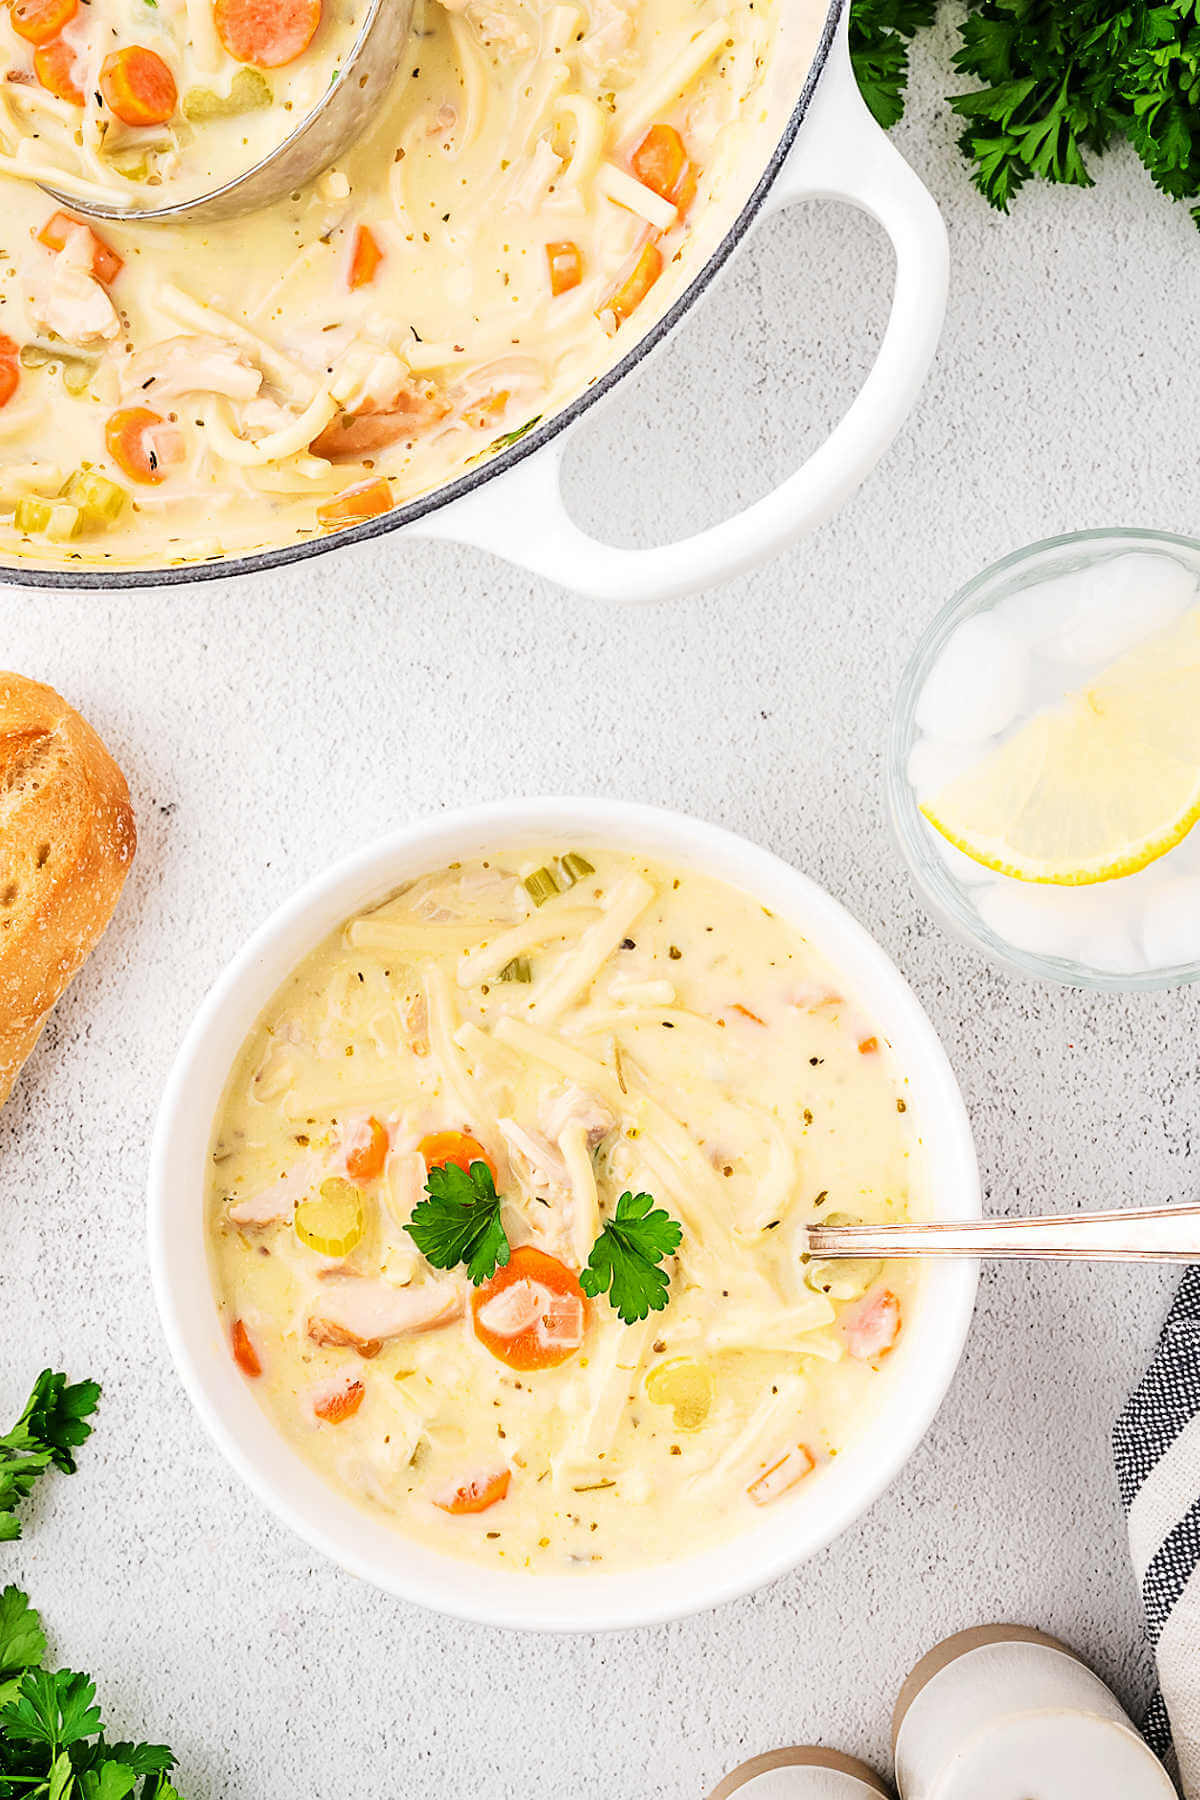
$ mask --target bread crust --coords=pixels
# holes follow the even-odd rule
[[[126,779],[88,723],[54,689],[13,673],[0,671],[0,1106],[6,1100],[54,1005],[109,923],[136,847],[136,830]]]

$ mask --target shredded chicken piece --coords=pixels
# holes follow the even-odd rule
[[[506,55],[516,56],[530,52],[537,43],[537,27],[528,10],[519,0],[466,0],[465,13],[485,46]]]
[[[121,329],[118,315],[106,290],[79,258],[84,251],[90,264],[91,252],[82,232],[70,233],[64,250],[54,255],[45,285],[31,297],[30,312],[39,329],[53,333],[67,343],[83,347],[99,345],[117,338]]]
[[[338,1274],[324,1283],[318,1302],[307,1323],[308,1337],[320,1346],[350,1346],[371,1355],[383,1340],[434,1329],[462,1316],[465,1302],[461,1285],[455,1281],[432,1282],[421,1287],[397,1287],[383,1280]]]
[[[503,204],[505,209],[532,213],[546,198],[548,189],[562,171],[564,161],[554,151],[547,137],[538,137],[530,156],[512,175],[507,196]]]
[[[128,396],[144,396],[147,404],[192,393],[214,393],[243,404],[255,398],[262,384],[262,375],[236,346],[212,334],[180,334],[139,351],[127,359],[122,368],[122,390]]]
[[[407,381],[392,394],[386,406],[370,402],[357,411],[340,411],[309,445],[313,454],[334,462],[361,458],[400,440],[420,435],[445,418],[452,409],[450,401],[430,382]]]
[[[230,1222],[244,1228],[262,1228],[275,1223],[290,1223],[297,1205],[313,1187],[317,1171],[315,1159],[307,1158],[265,1189],[228,1207],[225,1216]]]
[[[515,1158],[519,1170],[525,1174],[527,1185],[536,1196],[554,1202],[562,1200],[570,1195],[569,1175],[561,1152],[540,1133],[528,1131],[512,1119],[500,1118],[496,1123],[511,1156]]]
[[[634,72],[633,45],[636,9],[636,0],[595,0],[591,12],[592,26],[579,45],[580,64],[584,72],[593,83],[628,79]]]
[[[610,1107],[597,1095],[572,1083],[544,1103],[538,1123],[548,1139],[558,1141],[569,1124],[576,1123],[583,1125],[588,1149],[595,1149],[616,1126],[617,1119]]]

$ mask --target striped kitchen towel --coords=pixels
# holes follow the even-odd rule
[[[1159,1687],[1142,1727],[1149,1744],[1175,1770],[1186,1800],[1200,1800],[1200,1266],[1184,1275],[1147,1372],[1115,1422],[1113,1441],[1119,1489],[1127,1517],[1131,1555],[1143,1602],[1148,1636],[1156,1654]]]

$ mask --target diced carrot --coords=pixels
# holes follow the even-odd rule
[[[749,1020],[761,1026],[765,1026],[765,1021],[758,1015],[745,1006],[740,1003],[732,1003],[732,1010],[736,1011]]]
[[[216,31],[225,49],[235,60],[262,68],[274,68],[291,62],[307,48],[319,26],[322,12],[321,0],[215,0],[213,14]]]
[[[607,313],[612,315],[618,327],[628,319],[661,275],[663,267],[662,254],[655,243],[648,241],[644,245],[628,274],[597,311],[601,317]]]
[[[900,1302],[894,1293],[886,1289],[876,1289],[843,1316],[841,1322],[850,1355],[859,1361],[874,1362],[891,1352],[900,1334],[902,1319]]]
[[[391,510],[393,503],[392,493],[387,478],[377,477],[348,487],[333,499],[316,508],[318,523],[327,526],[339,526],[371,518]]]
[[[64,101],[79,106],[85,105],[85,95],[75,76],[76,61],[74,52],[69,44],[60,37],[38,47],[34,54],[34,68],[39,82],[49,92]]]
[[[552,295],[556,297],[578,286],[582,278],[582,258],[578,245],[570,240],[548,242],[546,246]]]
[[[256,1378],[262,1374],[262,1365],[256,1349],[243,1322],[239,1319],[234,1321],[231,1333],[231,1342],[234,1359],[240,1369],[247,1377]]]
[[[352,1380],[342,1388],[314,1402],[313,1409],[315,1415],[326,1422],[338,1424],[353,1416],[359,1409],[365,1395],[365,1385],[357,1380]]]
[[[806,1446],[800,1444],[793,1447],[780,1459],[764,1471],[747,1489],[750,1498],[758,1505],[769,1504],[794,1486],[815,1468],[815,1460]]]
[[[38,234],[39,241],[58,253],[64,249],[74,233],[81,231],[86,233],[91,246],[91,273],[106,286],[110,285],[125,265],[120,255],[88,226],[62,210],[54,212]]]
[[[18,388],[20,376],[19,349],[16,343],[4,334],[0,334],[0,407],[6,405]]]
[[[695,164],[690,161],[686,165],[677,187],[671,198],[680,219],[687,215],[695,199],[698,188],[699,172]]]
[[[456,1515],[478,1514],[504,1499],[509,1491],[512,1471],[505,1468],[489,1476],[478,1476],[470,1479],[433,1502],[435,1506],[448,1513]]]
[[[389,1142],[387,1130],[376,1117],[372,1116],[358,1124],[354,1131],[347,1137],[344,1147],[344,1158],[347,1172],[353,1181],[366,1182],[376,1179],[382,1172],[388,1156]]]
[[[35,45],[45,44],[56,38],[78,11],[78,0],[12,0],[10,15],[13,30],[24,40]]]
[[[557,1366],[576,1353],[584,1340],[589,1315],[588,1302],[575,1273],[557,1259],[527,1244],[512,1251],[509,1262],[473,1293],[471,1302],[474,1331],[482,1344],[500,1360],[513,1369],[528,1371]],[[497,1298],[507,1293],[511,1299],[511,1318],[502,1324],[497,1319]]]
[[[673,202],[688,162],[684,143],[678,131],[670,125],[657,123],[650,126],[634,150],[631,159],[633,171],[640,182],[665,200]]]
[[[101,66],[99,81],[100,92],[113,114],[125,124],[141,127],[165,123],[174,113],[178,99],[176,82],[168,65],[155,51],[135,44],[107,55]]]
[[[865,1055],[877,1053],[880,1047],[876,1036],[872,1035],[861,1040],[858,1045],[858,1049],[860,1053]]]
[[[353,235],[348,273],[348,286],[352,291],[372,282],[383,257],[383,253],[373,233],[367,226],[357,225]]]
[[[425,1162],[427,1170],[453,1163],[468,1173],[472,1163],[483,1162],[488,1167],[494,1183],[496,1176],[495,1166],[477,1139],[466,1133],[454,1131],[444,1131],[431,1134],[422,1139],[417,1149]]]
[[[155,431],[166,424],[161,416],[146,407],[120,409],[110,415],[105,428],[105,440],[109,454],[126,475],[136,482],[155,486],[164,479],[166,472],[154,440]]]

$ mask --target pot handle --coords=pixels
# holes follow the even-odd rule
[[[890,236],[896,256],[895,294],[879,353],[857,397],[825,442],[774,490],[724,522],[672,544],[640,550],[608,545],[575,526],[563,502],[560,477],[564,446],[561,436],[480,487],[407,528],[416,535],[474,544],[584,596],[623,603],[663,600],[709,588],[759,565],[831,516],[865,478],[905,421],[932,361],[944,317],[950,260],[945,229],[935,202],[870,114],[858,90],[850,62],[845,12],[801,130],[764,203],[763,217],[808,197],[841,199],[878,219]]]

